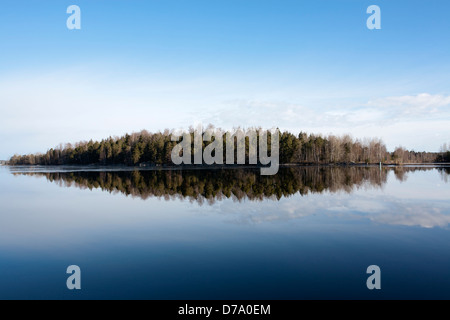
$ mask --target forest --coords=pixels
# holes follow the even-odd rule
[[[337,136],[333,135],[323,136],[301,132],[297,135],[285,131],[280,133],[279,148],[280,164],[371,164],[375,163],[396,164],[450,162],[450,151],[445,143],[440,152],[418,152],[399,147],[390,153],[381,139],[375,138],[355,139],[349,135]],[[171,140],[172,131],[166,130],[162,132],[152,133],[145,130],[137,133],[127,134],[121,137],[111,137],[98,141],[84,141],[73,144],[70,143],[49,149],[46,153],[15,155],[8,161],[8,165],[92,165],[157,166],[173,166],[170,153],[177,142]],[[246,155],[248,164],[248,138],[246,138]],[[203,148],[207,146],[210,142],[203,142]]]

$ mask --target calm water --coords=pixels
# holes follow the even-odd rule
[[[450,168],[416,167],[394,168],[307,168],[283,169],[274,177],[261,177],[258,170],[137,171],[104,171],[99,168],[16,168],[0,167],[0,299],[75,299],[79,298],[110,299],[309,299],[450,298]],[[69,291],[66,287],[66,267],[77,264],[82,269],[82,291]],[[381,269],[381,290],[368,290],[366,286],[368,265],[378,265]]]

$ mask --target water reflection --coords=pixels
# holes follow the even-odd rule
[[[77,187],[83,189],[99,189],[112,193],[120,193],[143,199],[147,199],[151,197],[161,197],[167,200],[181,198],[186,198],[199,203],[207,202],[212,205],[216,200],[228,198],[238,201],[245,199],[254,200],[272,199],[276,200],[296,194],[304,195],[327,192],[334,193],[340,191],[348,193],[360,188],[382,188],[386,183],[389,172],[393,172],[398,181],[406,181],[409,172],[436,170],[432,167],[385,167],[381,169],[377,167],[292,167],[280,169],[276,176],[261,176],[259,170],[251,169],[190,170],[105,171],[98,170],[90,171],[65,171],[35,172],[29,171],[17,172],[12,169],[13,175],[25,175],[45,177],[50,181],[65,187]],[[450,168],[438,168],[445,183],[450,172]]]
[[[258,170],[203,170],[179,171],[173,170],[135,171],[129,168],[1,167],[0,175],[0,299],[74,299],[241,299],[245,300],[286,299],[372,299],[374,292],[367,290],[365,272],[368,265],[375,264],[381,267],[387,284],[377,293],[377,298],[415,299],[424,298],[450,299],[450,185],[445,182],[450,172],[449,168],[417,167],[360,167],[344,168],[308,167],[282,168],[276,176],[263,178]],[[83,269],[85,288],[77,293],[65,289],[67,265],[77,264]],[[172,198],[177,201],[159,201]]]

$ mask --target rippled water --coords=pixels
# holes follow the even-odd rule
[[[67,299],[77,298],[202,299],[305,299],[450,298],[450,167],[418,167],[366,167],[338,168],[313,167],[281,168],[276,176],[260,176],[259,170],[245,169],[175,171],[69,167],[0,167],[0,298],[44,298]],[[66,286],[66,267],[77,264],[82,269],[82,290],[70,292]],[[378,265],[381,269],[381,290],[367,290],[368,265]]]

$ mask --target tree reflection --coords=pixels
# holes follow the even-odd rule
[[[152,170],[128,171],[39,172],[12,173],[16,175],[23,175],[44,176],[50,181],[66,187],[77,187],[83,189],[99,189],[113,193],[120,193],[143,199],[151,197],[160,197],[166,199],[185,198],[201,203],[205,201],[209,203],[226,198],[231,198],[237,201],[248,200],[278,199],[296,194],[305,195],[310,193],[337,192],[341,191],[349,193],[359,188],[380,188],[386,183],[388,174],[392,170],[398,180],[405,181],[408,172],[419,170],[435,170],[431,167],[369,167],[315,167],[285,167],[280,169],[277,175],[271,176],[261,176],[259,169],[227,169],[205,170]],[[447,167],[439,171],[444,176],[449,175],[449,171]]]

